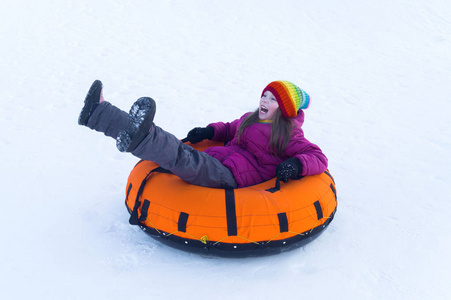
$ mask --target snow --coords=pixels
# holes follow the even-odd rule
[[[451,5],[448,0],[314,1],[109,1],[3,0],[0,4],[0,101],[1,209],[0,216],[0,295],[2,299],[139,299],[213,298],[220,299],[279,298],[352,299],[450,299],[451,293],[450,224],[447,217],[451,209],[449,177],[451,148],[449,84],[451,77]],[[230,121],[257,107],[261,90],[272,80],[290,80],[311,94],[312,103],[306,114],[304,130],[311,141],[319,145],[329,158],[329,168],[336,180],[339,204],[336,217],[324,234],[304,247],[274,256],[234,259],[197,255],[167,247],[129,224],[124,202],[126,179],[137,159],[116,149],[115,141],[76,123],[86,93],[95,78],[104,81],[104,98],[126,111],[138,97],[149,96],[157,101],[156,123],[182,139],[190,129],[216,121]]]

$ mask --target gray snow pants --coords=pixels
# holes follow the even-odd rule
[[[153,124],[149,133],[145,138],[131,154],[141,159],[153,161],[189,183],[201,186],[217,188],[236,188],[237,185],[233,175],[229,169],[221,164],[218,160],[205,153],[196,150],[190,146],[182,143],[178,138]],[[104,101],[98,106],[89,119],[87,126],[91,129],[102,132],[106,135],[116,139],[120,131],[126,129],[128,122],[128,114],[108,102]]]

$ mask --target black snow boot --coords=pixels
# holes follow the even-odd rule
[[[132,106],[129,113],[129,119],[127,127],[125,130],[120,131],[116,141],[117,148],[122,152],[130,152],[134,151],[137,146],[142,142],[149,132],[151,128],[155,114],[156,110],[156,104],[154,100],[150,98],[146,97],[142,97],[137,100]]]
[[[99,104],[100,97],[103,86],[102,82],[99,80],[95,80],[97,81],[94,81],[89,90],[84,101],[84,105],[79,116],[78,123],[79,125],[83,125],[86,126],[90,117]]]

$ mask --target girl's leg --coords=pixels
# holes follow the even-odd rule
[[[218,160],[183,143],[173,135],[156,126],[152,122],[156,107],[140,106],[133,105],[130,115],[106,101],[99,102],[102,86],[100,81],[95,81],[89,91],[79,119],[79,123],[118,140],[121,132],[131,139],[132,150],[125,146],[121,151],[127,150],[141,159],[154,161],[162,167],[169,170],[182,179],[192,184],[209,187],[220,188],[236,188],[237,184],[230,170],[221,164]]]
[[[229,169],[221,164],[218,160],[205,153],[195,150],[190,146],[182,143],[180,140],[170,133],[153,124],[149,133],[139,145],[135,149],[132,154],[142,159],[154,161],[162,167],[170,171],[184,180],[192,184],[201,186],[219,188],[236,188],[237,185],[233,175]]]
[[[97,107],[89,118],[86,126],[92,129],[97,131],[102,132],[106,135],[116,139],[120,131],[127,128],[128,120],[128,113],[124,112],[107,101],[103,101]]]

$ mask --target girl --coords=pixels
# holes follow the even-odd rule
[[[225,147],[212,147],[200,152],[183,143],[173,135],[165,131],[153,123],[156,107],[155,101],[147,97],[138,99],[131,108],[129,114],[104,101],[101,82],[97,80],[92,85],[86,97],[79,118],[79,123],[116,139],[117,148],[123,152],[129,152],[141,159],[153,161],[191,184],[217,188],[239,188],[257,184],[277,176],[283,182],[303,176],[319,174],[326,170],[328,161],[320,148],[306,139],[301,128],[304,121],[304,110],[309,106],[310,98],[307,93],[289,81],[274,81],[267,85],[262,93],[258,109],[252,113],[247,113],[239,119],[229,123],[213,123],[204,128],[196,127],[188,133],[187,140],[194,143],[207,139],[224,142]]]

